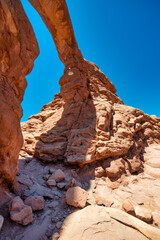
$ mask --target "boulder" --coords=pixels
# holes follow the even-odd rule
[[[136,218],[120,210],[116,209],[97,206],[89,206],[81,210],[77,211],[66,218],[62,226],[60,234],[59,240],[73,239],[80,240],[84,239],[85,240],[93,239],[97,240],[101,240],[112,239],[117,240],[121,239],[128,240],[133,240],[137,239],[146,240],[150,239],[155,240],[160,240],[160,230],[151,226]]]

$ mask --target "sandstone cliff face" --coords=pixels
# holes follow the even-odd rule
[[[19,152],[21,148],[22,144],[22,135],[20,125],[20,120],[22,116],[22,109],[20,104],[23,99],[23,95],[27,84],[25,78],[26,75],[29,74],[33,67],[34,60],[38,55],[39,51],[36,39],[31,25],[24,11],[20,1],[12,0],[0,0],[0,130],[1,128],[0,137],[0,181],[1,183],[4,179],[13,184],[17,172],[18,158]]]

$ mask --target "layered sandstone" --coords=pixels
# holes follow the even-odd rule
[[[20,1],[14,0],[0,0],[0,130],[1,128],[0,137],[0,182],[4,181],[13,184],[18,170],[17,168],[18,164],[18,155],[23,143],[23,140],[20,125],[20,120],[22,116],[22,112],[21,103],[23,99],[24,92],[27,85],[25,77],[32,70],[35,58],[39,55],[39,50],[37,42],[31,25],[24,11]]]

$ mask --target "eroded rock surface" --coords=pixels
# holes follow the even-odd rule
[[[158,240],[160,237],[160,230],[153,227],[149,226],[143,222],[127,214],[120,210],[116,209],[102,207],[96,206],[88,206],[82,210],[72,214],[65,220],[61,230],[61,232],[59,240],[75,239],[78,240],[89,240],[93,239],[98,240],[107,240],[111,239],[118,240],[124,239],[125,240],[132,240],[136,239],[147,240],[147,239]]]
[[[24,92],[27,84],[25,78],[25,77],[32,70],[35,58],[38,56],[39,52],[38,45],[31,25],[23,9],[21,2],[16,0],[0,0],[0,130],[0,183],[4,181],[13,184],[18,170],[17,168],[18,164],[18,155],[23,143],[22,135],[20,125],[20,120],[22,116],[22,112],[21,103],[23,99]]]
[[[152,143],[158,143],[160,136],[160,122],[159,118],[153,117],[145,114],[140,110],[124,105],[122,101],[116,95],[114,86],[104,74],[99,70],[97,66],[88,62],[84,61],[84,68],[82,72],[76,68],[65,71],[59,83],[67,81],[61,89],[61,93],[56,95],[52,102],[44,106],[39,114],[30,117],[26,123],[22,123],[22,128],[24,135],[25,142],[21,152],[21,156],[34,156],[46,162],[53,162],[59,160],[63,160],[68,163],[82,165],[98,160],[107,159],[105,170],[106,174],[111,178],[115,178],[128,171],[132,173],[143,170],[143,155],[145,146]],[[88,96],[83,98],[83,90],[78,82],[84,79],[84,71],[86,76]],[[69,90],[66,89],[68,85]],[[72,70],[72,76],[70,74]],[[76,85],[74,85],[74,80]]]

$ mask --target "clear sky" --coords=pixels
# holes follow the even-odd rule
[[[85,59],[95,63],[113,83],[116,87],[118,96],[123,100],[125,104],[142,110],[147,114],[160,116],[160,0],[66,0],[69,10],[76,38],[80,49]],[[43,105],[51,101],[55,93],[59,93],[60,89],[58,82],[63,73],[64,67],[60,61],[53,41],[49,32],[36,12],[26,0],[21,1],[32,24],[39,44],[40,54],[36,60],[35,65],[31,73],[26,77],[28,84],[22,105],[24,115],[21,121],[26,121],[29,116],[38,113]]]

